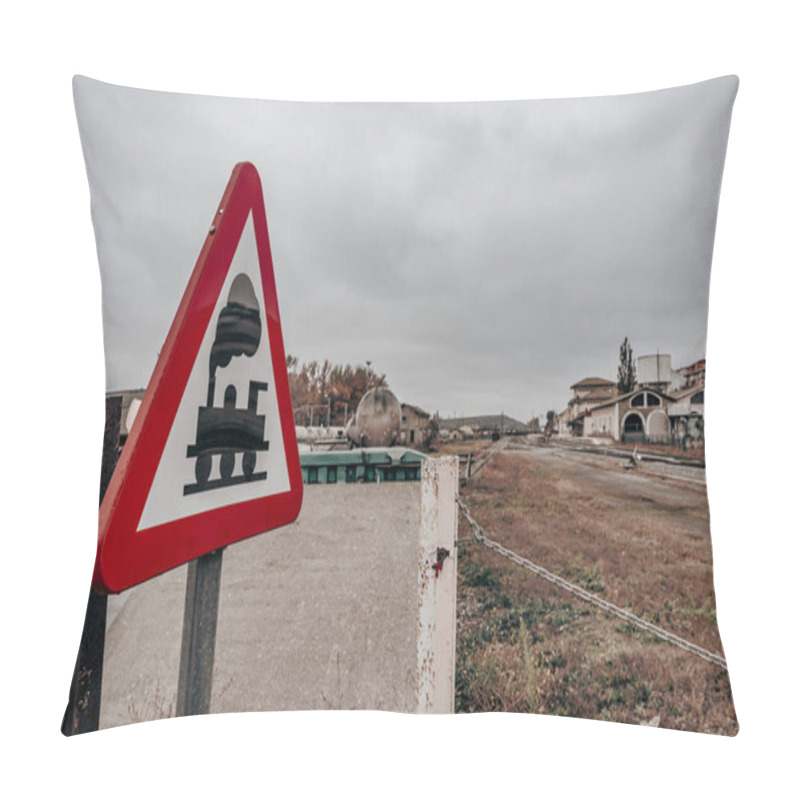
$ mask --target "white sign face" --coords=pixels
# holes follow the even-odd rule
[[[254,229],[251,212],[246,223],[178,409],[137,528],[138,531],[214,509],[288,491],[290,484],[277,400]]]

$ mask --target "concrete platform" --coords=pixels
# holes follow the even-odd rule
[[[415,711],[420,523],[420,482],[306,486],[302,511],[296,523],[231,546],[224,551],[211,713],[259,710],[342,709],[381,709],[405,712]],[[185,565],[110,599],[101,712],[101,728],[175,715],[186,575]]]

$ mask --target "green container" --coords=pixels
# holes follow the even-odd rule
[[[401,447],[363,448],[348,450],[302,453],[300,455],[303,484],[364,483],[373,483],[407,481],[420,481],[421,464],[428,456],[417,451]]]

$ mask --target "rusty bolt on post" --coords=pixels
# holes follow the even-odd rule
[[[437,550],[436,561],[433,566],[435,577],[437,577],[443,568],[443,562],[450,554],[449,550],[443,547],[439,547]]]

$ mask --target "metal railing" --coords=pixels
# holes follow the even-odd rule
[[[655,436],[637,432],[623,432],[621,435],[621,443],[648,445],[663,445],[677,447],[686,450],[693,446],[701,445],[704,440],[691,438],[685,435],[681,436],[664,435],[662,436]]]

